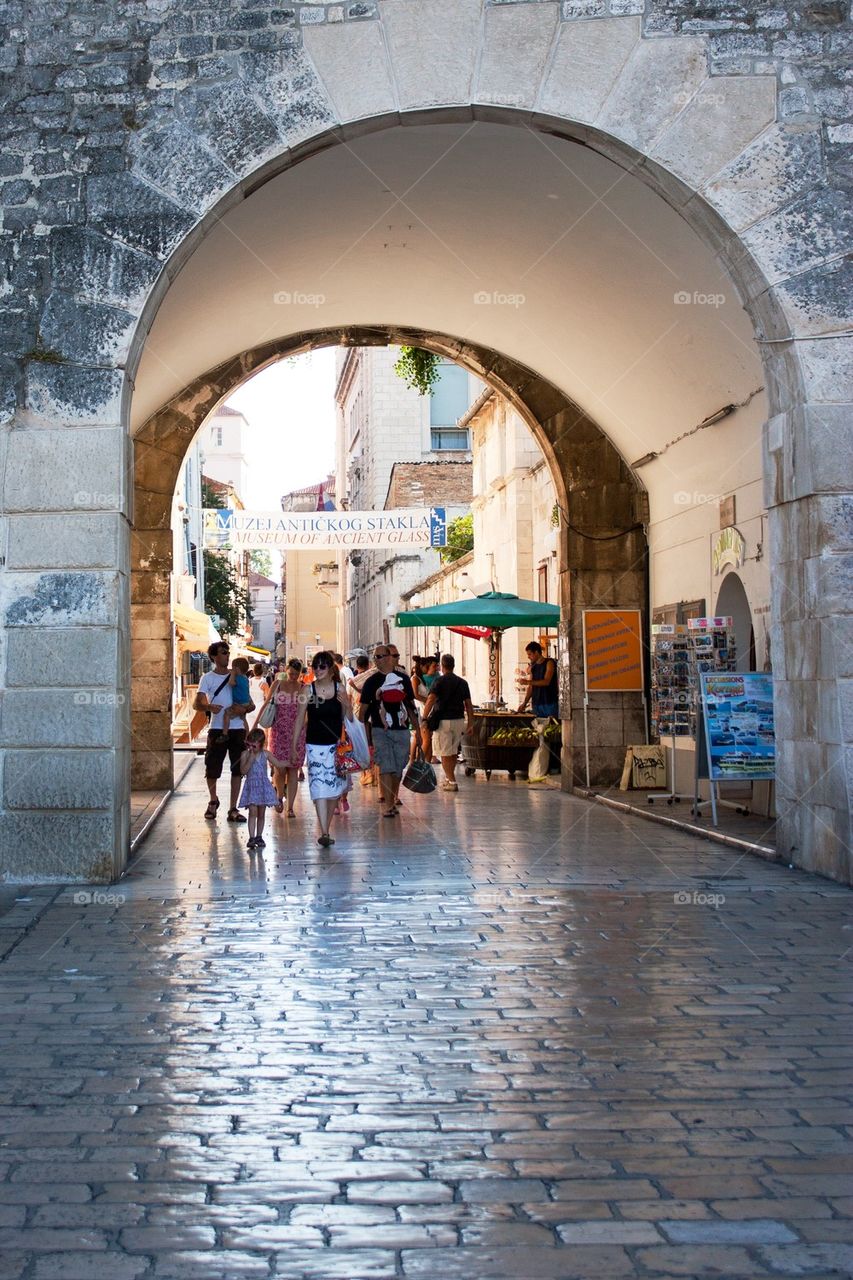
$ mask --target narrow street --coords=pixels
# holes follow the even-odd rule
[[[847,1276],[853,1271],[853,1150],[850,1101],[851,893],[841,886],[556,793],[500,778],[461,778],[459,794],[409,795],[400,820],[381,820],[373,788],[355,794],[351,816],[336,821],[334,848],[319,850],[306,788],[293,821],[271,816],[263,859],[245,853],[245,827],[205,824],[202,767],[195,764],[123,880],[108,889],[63,888],[0,963],[4,1081],[0,1120],[0,1276],[5,1280],[235,1280],[239,1277],[302,1277],[317,1280],[519,1280],[635,1276]]]

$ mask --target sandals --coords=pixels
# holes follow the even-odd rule
[[[227,821],[233,823],[247,823],[247,818],[236,808],[229,809],[227,816]]]
[[[219,799],[209,801],[208,805],[203,815],[206,820],[215,820],[220,803]]]
[[[395,818],[398,816],[398,812],[396,808],[391,809],[383,812],[381,816],[384,818]]]
[[[335,843],[334,839],[329,835],[321,835],[318,839],[318,843],[320,846],[327,847]]]

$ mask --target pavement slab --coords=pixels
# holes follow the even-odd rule
[[[460,792],[405,796],[400,820],[382,823],[370,789],[354,788],[351,815],[336,821],[334,847],[320,849],[307,793],[299,794],[296,819],[270,814],[262,858],[245,850],[245,828],[203,821],[204,782],[198,762],[184,776],[122,880],[108,888],[56,887],[23,904],[7,894],[0,965],[0,1277],[24,1280],[225,1280],[289,1277],[299,1280],[587,1280],[592,1277],[849,1275],[853,1253],[853,1152],[850,892],[842,886],[558,792],[500,778],[460,778]]]

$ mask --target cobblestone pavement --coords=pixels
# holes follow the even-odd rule
[[[358,793],[330,851],[318,850],[306,795],[296,821],[273,817],[264,859],[245,854],[245,828],[204,824],[201,767],[193,768],[124,881],[108,890],[62,889],[0,964],[4,1080],[0,1108],[0,1276],[4,1280],[236,1280],[243,1277],[310,1277],[314,1280],[421,1280],[695,1276],[848,1276],[853,1270],[853,1108],[850,1103],[851,894],[838,886],[564,796],[500,779],[462,779],[458,795],[408,796],[401,819],[381,821],[372,791]]]

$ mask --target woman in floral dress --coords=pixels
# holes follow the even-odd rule
[[[275,719],[270,729],[270,753],[278,761],[287,762],[284,768],[275,767],[274,774],[276,791],[280,799],[287,799],[287,817],[294,817],[294,805],[299,783],[299,774],[305,759],[305,732],[304,727],[294,746],[294,729],[299,709],[298,695],[305,690],[301,678],[302,664],[298,658],[290,658],[286,670],[277,674],[264,705],[274,700],[276,711]]]

